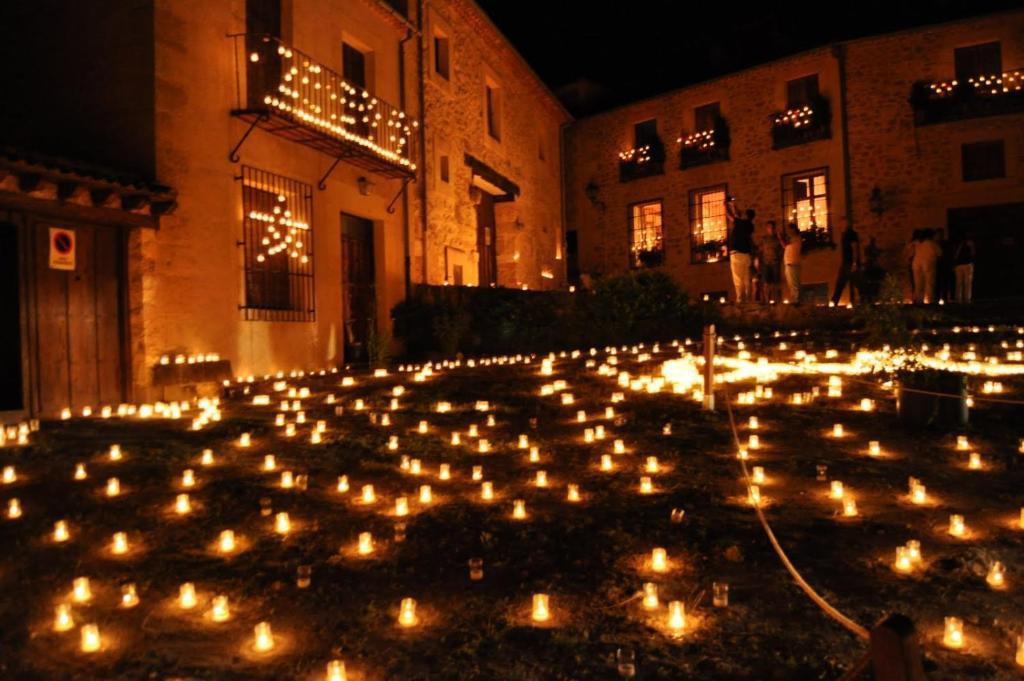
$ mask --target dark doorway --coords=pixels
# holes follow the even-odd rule
[[[281,38],[281,23],[282,13],[280,0],[246,0],[246,55],[256,53],[261,55],[260,61],[256,62],[246,59],[246,68],[248,108],[257,110],[265,108],[264,98],[269,94],[276,95],[281,77],[281,62],[275,41]]]
[[[566,258],[567,274],[569,282],[574,285],[578,285],[580,281],[578,234],[576,230],[568,230],[566,233]]]
[[[18,229],[14,224],[0,224],[0,412],[23,410],[23,396],[20,308]]]
[[[1007,204],[949,209],[947,220],[950,242],[956,245],[967,231],[973,232],[976,248],[976,255],[973,279],[973,299],[1024,298],[1024,277],[1012,275],[1020,269],[1020,263],[1024,255],[1024,203]]]
[[[364,218],[342,213],[342,282],[345,358],[346,362],[360,362],[369,360],[368,347],[370,337],[376,330],[376,309],[373,222]]]
[[[479,286],[495,286],[497,282],[496,239],[496,223],[494,198],[488,193],[479,190],[480,201],[476,207],[478,239],[477,247],[479,255]]]

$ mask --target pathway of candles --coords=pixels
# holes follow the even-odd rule
[[[830,348],[803,335],[727,339],[720,346],[716,377],[729,384],[744,446],[737,453],[723,417],[699,411],[701,361],[690,342],[435,364],[373,375],[324,372],[240,380],[227,386],[221,399],[157,405],[102,405],[32,429],[8,430],[1,449],[5,560],[0,565],[3,670],[12,678],[133,678],[193,676],[227,679],[607,679],[615,674],[616,658],[634,660],[642,678],[788,679],[837,677],[862,651],[862,644],[821,613],[792,583],[767,544],[749,505],[759,503],[803,576],[839,610],[868,627],[889,611],[908,613],[921,629],[932,679],[999,679],[1024,665],[1024,604],[1016,568],[1024,563],[1024,510],[1020,406],[981,401],[993,392],[1009,401],[1024,397],[1019,328],[937,334],[916,362],[960,365],[971,372],[976,401],[969,430],[913,433],[898,426],[891,394],[868,370],[906,361],[895,353],[856,353],[847,338]],[[736,457],[745,457],[752,478],[745,481]]]

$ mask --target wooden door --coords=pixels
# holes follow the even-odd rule
[[[33,401],[37,412],[47,416],[56,415],[64,406],[79,410],[83,406],[115,405],[124,400],[123,326],[122,303],[122,233],[114,228],[80,225],[75,226],[75,270],[69,271],[50,268],[49,224],[37,224],[31,228],[34,233],[31,253],[33,301],[31,309],[34,331],[32,335],[31,362],[33,366]]]
[[[480,203],[476,206],[478,239],[477,248],[479,256],[479,286],[494,286],[497,282],[496,241],[496,224],[494,200],[490,194],[480,191]]]
[[[24,409],[23,360],[22,348],[21,293],[19,261],[19,235],[17,225],[9,223],[0,223],[0,412],[19,412]]]
[[[955,244],[968,232],[973,234],[976,252],[973,279],[973,299],[1024,298],[1024,277],[1006,275],[1019,269],[1019,264],[1024,256],[1024,203],[1010,204],[957,208],[948,210],[947,220],[950,245]]]
[[[348,214],[342,214],[342,290],[344,305],[345,361],[368,361],[368,344],[371,333],[376,330],[376,310],[373,221]]]

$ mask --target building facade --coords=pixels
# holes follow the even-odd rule
[[[0,229],[11,268],[5,268],[4,319],[17,322],[3,339],[4,372],[17,370],[18,381],[5,388],[0,411],[52,415],[62,410],[175,397],[186,386],[234,375],[258,375],[365,361],[388,342],[391,309],[416,282],[554,286],[565,280],[555,261],[562,235],[561,128],[569,116],[472,2],[381,0],[176,0],[82,3],[47,0],[6,5],[1,22],[4,81],[24,94],[1,113]],[[61,270],[54,266],[53,229],[76,244]],[[438,48],[446,48],[448,85],[440,85]]]
[[[804,241],[803,279],[809,299],[822,302],[830,296],[840,256],[835,244],[848,224],[859,232],[862,248],[873,238],[881,253],[880,264],[891,272],[906,269],[902,252],[914,229],[935,227],[954,240],[971,230],[979,247],[974,288],[982,296],[1023,295],[1024,284],[997,280],[1020,257],[1024,238],[1024,93],[1021,89],[1024,60],[1024,12],[1018,11],[836,44],[789,57],[575,122],[566,138],[568,271],[596,277],[647,268],[666,271],[693,295],[733,296],[728,263],[726,197],[735,196],[739,209],[754,208],[759,234],[765,221],[797,222]]]

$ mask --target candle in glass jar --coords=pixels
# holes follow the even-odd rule
[[[958,649],[962,647],[964,643],[963,623],[961,619],[956,617],[945,617],[944,624],[944,631],[943,644],[948,648]]]
[[[528,459],[530,463],[538,463],[540,458],[539,453],[539,448],[536,446],[531,446],[529,451],[529,455]]]
[[[112,461],[118,461],[122,459],[123,455],[119,444],[112,444],[109,449],[109,459]]]
[[[956,514],[951,514],[949,521],[949,527],[948,531],[950,535],[957,537],[963,537],[966,532],[966,528],[964,518],[962,515]]]
[[[481,498],[484,500],[489,500],[493,499],[493,484],[489,481],[484,481],[481,486]]]
[[[230,617],[230,609],[227,595],[218,595],[213,598],[210,613],[211,619],[216,622],[222,622],[227,621]]]
[[[843,424],[839,423],[834,423],[832,430],[832,437],[840,438],[844,436],[844,428]]]
[[[549,599],[548,594],[540,593],[535,593],[533,599],[531,618],[537,622],[547,622],[550,618]]]
[[[681,635],[684,631],[686,626],[685,609],[683,602],[679,601],[672,601],[669,603],[668,618],[668,628],[673,635]]]
[[[613,449],[615,454],[621,454],[625,452],[624,441],[620,439],[616,439],[614,442]]]
[[[238,441],[238,446],[241,447],[246,448],[251,446],[251,434],[247,432],[241,434]]]
[[[579,488],[577,484],[569,484],[567,487],[567,500],[570,502],[578,502],[580,498]]]
[[[191,582],[186,582],[180,585],[179,591],[178,604],[180,608],[188,610],[194,608],[197,602],[195,588],[194,584]]]
[[[57,520],[54,526],[53,540],[58,543],[64,542],[68,540],[70,536],[67,523],[65,520]]]
[[[643,596],[642,603],[644,608],[650,610],[656,609],[659,605],[658,592],[658,586],[654,583],[649,582],[643,584]]]
[[[758,485],[750,485],[748,492],[748,500],[750,504],[755,506],[760,505],[761,501],[761,496],[760,489]]]
[[[986,581],[991,587],[999,589],[1005,587],[1005,567],[1001,561],[994,561],[991,566],[986,577]]]
[[[546,471],[542,470],[538,470],[535,475],[535,485],[538,487],[546,487],[548,484]]]
[[[257,624],[254,628],[254,649],[258,652],[266,652],[272,650],[275,644],[270,623],[265,621]]]
[[[350,487],[347,475],[339,476],[336,488],[339,493],[347,493]]]
[[[236,540],[233,530],[226,529],[221,531],[218,540],[218,548],[219,552],[227,554],[235,551],[236,547]]]
[[[451,436],[450,445],[457,446],[461,444],[461,438],[459,432],[452,432]]]
[[[422,463],[420,459],[411,459],[409,465],[409,470],[410,474],[415,475],[420,475],[422,472]]]
[[[190,499],[188,494],[183,493],[176,496],[174,509],[177,514],[181,515],[188,514],[191,510],[191,506]]]
[[[357,552],[361,555],[368,555],[374,552],[374,546],[371,532],[363,532],[359,534]]]
[[[124,532],[116,532],[113,536],[111,547],[111,552],[116,555],[122,555],[127,553],[129,549],[127,534]]]
[[[415,626],[418,622],[416,611],[416,601],[411,598],[403,598],[400,605],[400,609],[398,621],[401,626],[406,627],[410,627]]]
[[[265,454],[263,464],[263,469],[266,471],[274,471],[276,468],[276,459],[275,455],[271,454]]]
[[[77,480],[83,480],[87,478],[87,473],[85,465],[81,463],[77,463],[75,468],[74,479]]]
[[[201,465],[205,466],[209,466],[214,464],[214,457],[213,453],[211,449],[204,449],[202,453],[200,461]]]
[[[109,497],[113,497],[118,496],[121,492],[120,484],[118,478],[114,477],[108,479],[106,485],[106,495]]]
[[[514,504],[513,513],[513,518],[518,519],[524,519],[526,516],[525,504],[525,500],[520,499],[516,499],[513,503]]]
[[[345,662],[335,659],[327,662],[326,681],[347,681],[348,677],[346,671]]]
[[[373,485],[371,484],[362,486],[361,495],[362,502],[365,504],[371,504],[376,501],[376,497]]]
[[[755,466],[752,470],[752,479],[754,483],[759,484],[763,484],[765,480],[765,476],[763,467],[759,466]]]
[[[3,484],[9,484],[13,483],[17,480],[17,476],[16,471],[14,466],[6,466],[3,468],[2,479]]]
[[[748,438],[748,448],[755,450],[760,448],[759,436],[755,434],[751,434]]]
[[[969,449],[969,442],[967,436],[963,435],[958,435],[956,447],[958,450],[965,451]]]
[[[405,496],[395,498],[395,515],[400,517],[408,515],[408,500]]]
[[[604,471],[609,471],[613,470],[613,463],[611,455],[607,454],[602,454],[600,464],[600,469]]]
[[[76,602],[82,603],[90,601],[92,597],[90,582],[88,577],[78,577],[73,580],[72,598]]]
[[[191,488],[195,485],[195,481],[194,472],[192,469],[187,469],[183,471],[182,478],[182,486],[187,488]]]
[[[843,501],[843,515],[848,517],[858,516],[858,511],[855,499],[851,497],[845,497]]]
[[[423,504],[429,504],[433,502],[432,493],[432,489],[430,485],[421,485],[419,489],[419,502]]]
[[[94,623],[91,623],[82,625],[81,632],[81,641],[80,643],[82,652],[90,653],[100,650],[102,643],[98,625]]]
[[[659,464],[658,460],[656,456],[648,456],[645,460],[645,471],[649,473],[659,473]]]
[[[450,469],[450,464],[444,463],[439,465],[439,480],[449,480],[451,476]]]
[[[133,608],[138,604],[139,600],[136,588],[134,583],[128,583],[121,586],[121,607],[126,608]]]
[[[478,442],[478,451],[481,453],[486,453],[490,451],[490,447],[488,439],[480,439]]]
[[[483,466],[472,466],[472,481],[481,481],[483,477]]]
[[[648,476],[641,476],[640,481],[640,494],[651,494],[653,491],[653,484],[651,478]]]
[[[66,604],[57,604],[55,611],[53,629],[57,632],[66,632],[74,627],[74,621],[71,612],[70,606]]]
[[[661,547],[652,549],[651,560],[651,569],[656,572],[665,572],[668,568],[667,550]]]
[[[896,548],[896,557],[894,565],[895,569],[900,572],[910,572],[914,566],[909,551],[906,546],[901,546]]]
[[[971,452],[969,455],[969,460],[968,467],[973,470],[978,470],[982,468],[982,461],[981,456],[979,452]]]
[[[842,482],[838,480],[833,480],[830,484],[830,497],[834,499],[842,499],[844,496],[844,487]]]
[[[275,530],[278,534],[287,535],[291,529],[291,525],[289,515],[287,512],[278,512],[275,517]]]

